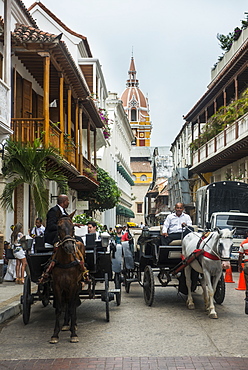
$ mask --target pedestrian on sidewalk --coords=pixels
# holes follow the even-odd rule
[[[245,313],[248,314],[248,236],[241,244],[239,250],[238,268],[238,272],[241,273],[244,271],[245,283],[246,283],[245,302]],[[242,263],[244,257],[244,268],[242,267]],[[248,234],[248,231],[245,233]]]
[[[27,263],[25,253],[21,245],[20,241],[23,236],[22,229],[22,224],[18,222],[15,226],[13,231],[11,235],[11,243],[13,250],[14,255],[16,259],[16,283],[20,284],[24,284],[24,276],[25,270]]]

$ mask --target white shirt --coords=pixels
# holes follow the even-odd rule
[[[183,213],[179,216],[176,215],[176,213],[171,213],[173,214],[168,215],[166,219],[165,220],[162,231],[162,233],[169,233],[167,234],[182,232],[182,223],[184,223],[188,226],[192,225],[192,221],[189,215],[185,213]]]
[[[31,233],[31,235],[39,236],[43,236],[44,234],[45,228],[42,224],[39,228],[35,226],[32,230]]]

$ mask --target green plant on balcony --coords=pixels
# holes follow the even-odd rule
[[[117,186],[115,181],[111,178],[107,172],[99,167],[97,167],[97,181],[99,182],[99,186],[96,190],[89,192],[84,192],[80,193],[80,197],[84,200],[89,200],[90,204],[90,210],[92,211],[96,210],[103,211],[115,207],[119,200],[121,193]]]
[[[91,169],[87,167],[88,168],[84,168],[83,171],[83,172],[86,176],[93,177],[95,180],[97,177],[97,173],[96,171]]]
[[[73,222],[78,223],[83,225],[87,225],[88,222],[92,222],[92,221],[96,222],[97,226],[97,230],[103,231],[103,225],[93,219],[93,217],[89,216],[88,216],[84,213],[82,214],[77,215],[73,218]]]
[[[63,133],[64,137],[65,149],[66,147],[65,151],[67,152],[71,152],[73,150],[74,146],[74,140],[72,139],[70,134],[64,133],[64,135]]]
[[[195,139],[190,145],[191,150],[194,151],[198,149],[207,142],[221,132],[228,126],[234,122],[248,112],[248,88],[242,94],[240,98],[231,102],[227,107],[221,106],[216,114],[212,115],[204,127],[201,134],[200,134],[199,138]]]
[[[4,176],[11,181],[6,183],[2,194],[0,198],[1,204],[4,208],[13,210],[12,197],[16,188],[24,183],[29,185],[31,206],[32,213],[30,219],[32,226],[36,215],[36,210],[40,217],[44,218],[48,208],[48,200],[46,186],[46,180],[55,181],[58,185],[62,193],[66,193],[68,188],[67,182],[67,178],[61,174],[61,171],[47,168],[47,158],[52,156],[57,163],[61,163],[61,158],[55,148],[51,147],[46,148],[42,147],[42,141],[39,137],[32,143],[23,143],[10,140],[7,143],[5,147],[5,154],[2,171]]]

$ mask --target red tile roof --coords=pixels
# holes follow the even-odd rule
[[[12,39],[24,42],[43,42],[41,43],[49,42],[49,43],[53,42],[57,39],[59,41],[62,35],[63,34],[57,35],[51,34],[47,32],[42,31],[36,28],[30,26],[19,24],[17,24],[15,29],[12,33]]]
[[[30,12],[36,5],[38,6],[42,9],[56,22],[65,30],[71,34],[77,37],[82,39],[84,42],[85,47],[88,53],[88,57],[92,57],[92,54],[86,37],[80,34],[73,31],[63,23],[60,19],[56,17],[56,15],[49,10],[45,5],[40,2],[34,2],[28,9]]]

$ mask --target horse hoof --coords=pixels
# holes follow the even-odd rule
[[[55,344],[58,343],[59,339],[55,337],[53,337],[51,338],[49,343],[51,344]]]
[[[69,331],[70,330],[70,326],[68,325],[69,326],[64,325],[61,329],[63,331]]]
[[[214,319],[218,319],[218,317],[216,313],[211,313],[210,315],[209,313],[209,318]]]
[[[71,337],[70,341],[71,343],[75,343],[79,342],[79,341],[78,337]]]
[[[187,306],[189,308],[187,309],[194,310],[195,308],[194,304],[190,304]]]

